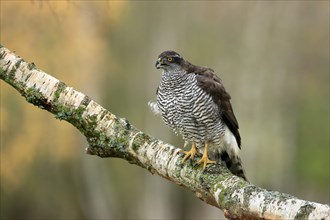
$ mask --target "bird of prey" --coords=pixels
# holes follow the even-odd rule
[[[196,164],[203,164],[203,170],[209,164],[215,163],[223,161],[233,174],[246,179],[239,154],[241,143],[241,138],[238,129],[239,127],[230,102],[231,97],[226,91],[220,78],[214,72],[211,68],[194,65],[185,59],[175,51],[165,51],[159,55],[155,65],[157,69],[163,69],[163,71],[160,84],[157,89],[157,102],[149,102],[150,107],[154,113],[160,114],[165,124],[171,128],[176,134],[180,134],[185,142],[185,146],[190,143],[192,148],[188,151],[182,151],[185,155],[182,162],[184,162],[189,158],[193,160],[196,154],[202,154],[201,158]]]

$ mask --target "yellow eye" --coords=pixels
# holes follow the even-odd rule
[[[174,61],[173,60],[173,58],[171,57],[167,57],[167,61],[170,62]]]

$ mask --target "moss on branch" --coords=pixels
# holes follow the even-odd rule
[[[74,90],[53,77],[37,69],[35,65],[26,62],[5,48],[0,46],[0,78],[12,86],[31,103],[54,114],[55,118],[69,122],[79,130],[86,138],[89,146],[86,152],[91,155],[96,155],[102,157],[116,157],[124,159],[130,163],[138,165],[194,192],[196,196],[207,203],[224,210],[226,217],[233,219],[273,219],[277,218],[302,219],[314,218],[325,219],[330,218],[330,206],[301,200],[287,194],[262,189],[249,183],[238,177],[234,176],[221,164],[215,164],[208,167],[205,171],[189,163],[182,163],[182,156],[179,149],[152,137],[135,128],[127,119],[118,118],[85,95]]]

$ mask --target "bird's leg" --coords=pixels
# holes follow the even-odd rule
[[[195,154],[196,156],[197,151],[196,147],[194,142],[193,141],[191,149],[188,151],[181,150],[181,152],[185,154],[184,158],[183,158],[182,162],[184,162],[190,157],[192,159],[194,159]]]
[[[208,143],[205,143],[204,152],[201,159],[197,162],[198,165],[202,163],[203,163],[203,170],[205,170],[207,164],[213,164],[217,162],[215,161],[213,161],[208,158]]]

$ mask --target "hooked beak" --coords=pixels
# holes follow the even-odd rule
[[[161,58],[159,58],[156,63],[155,66],[157,69],[160,69],[164,63],[163,62]]]

